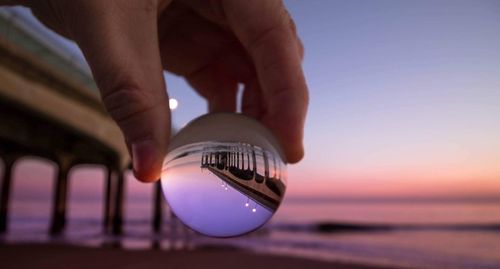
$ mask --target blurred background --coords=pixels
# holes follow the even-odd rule
[[[128,169],[129,160],[118,130],[104,112],[88,67],[77,46],[40,25],[27,8],[0,8],[0,129],[1,179],[0,230],[4,242],[39,242],[66,241],[85,245],[118,244],[130,248],[187,248],[205,244],[224,245],[331,260],[341,260],[429,268],[500,268],[500,1],[465,1],[308,1],[290,0],[285,3],[294,19],[305,47],[304,67],[311,97],[305,133],[306,157],[299,164],[288,166],[288,187],[285,202],[270,223],[258,231],[243,238],[216,240],[193,234],[179,223],[164,204],[158,185],[138,183]],[[182,78],[165,73],[173,117],[173,127],[178,129],[207,110],[206,102],[192,90]]]

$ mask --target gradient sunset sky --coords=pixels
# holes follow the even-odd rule
[[[304,63],[311,99],[305,134],[306,158],[300,163],[289,167],[289,196],[309,195],[331,197],[422,197],[489,196],[500,195],[500,1],[458,0],[442,1],[314,1],[288,0],[286,4],[295,21],[306,50]],[[181,126],[206,111],[205,101],[196,95],[182,79],[167,74],[167,83],[170,96],[179,100],[179,107],[173,114],[174,126]]]
[[[310,107],[305,134],[306,156],[302,162],[290,167],[290,192],[296,194],[310,194],[333,197],[344,196],[476,196],[500,194],[500,1],[311,1],[289,0],[286,4],[295,21],[306,50],[304,66],[311,95]],[[183,81],[169,76],[167,81],[171,96],[180,100],[180,106],[174,115],[175,125],[181,126],[194,117],[204,112],[204,102],[191,92]]]

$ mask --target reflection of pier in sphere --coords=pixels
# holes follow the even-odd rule
[[[276,211],[283,197],[285,186],[281,178],[281,161],[276,159],[275,155],[260,148],[247,144],[240,143],[226,146],[219,146],[212,148],[206,148],[203,152],[201,159],[201,168],[207,169],[223,181],[227,185],[232,187],[257,203],[268,209],[272,212]],[[263,176],[258,170],[260,158],[264,169]],[[250,206],[249,199],[245,204],[245,208]],[[256,213],[256,207],[252,207],[252,212]],[[272,173],[271,177],[270,169]]]

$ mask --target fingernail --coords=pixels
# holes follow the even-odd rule
[[[143,175],[148,173],[147,171],[152,169],[154,164],[155,159],[157,154],[157,147],[153,140],[149,139],[147,140],[143,140],[132,144],[131,148],[132,152],[132,161],[134,172],[136,175],[136,177],[140,177]]]

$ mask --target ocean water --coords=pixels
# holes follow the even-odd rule
[[[300,252],[309,256],[330,260],[333,259],[422,268],[500,268],[500,203],[495,201],[485,202],[437,201],[379,201],[337,201],[309,202],[299,201],[287,203],[277,215],[275,224],[278,229],[270,237],[286,243],[281,248],[295,253]],[[335,226],[330,233],[321,233],[311,228],[316,223],[333,223],[356,224],[355,228],[349,226],[343,231],[335,231]],[[293,226],[279,229],[280,223]]]
[[[168,208],[164,211],[166,217],[162,234],[154,235],[151,231],[151,200],[135,198],[127,200],[126,209],[125,234],[121,240],[123,246],[130,248],[148,248],[155,239],[164,249],[205,245],[226,245],[254,250],[260,252],[303,256],[318,259],[420,268],[500,268],[500,201],[412,201],[326,200],[292,199],[286,200],[271,221],[262,229],[246,236],[232,239],[217,239],[201,236],[182,228],[182,224],[169,218]],[[50,205],[47,201],[27,200],[13,202],[9,226],[10,230],[4,239],[11,242],[51,241],[46,232],[49,225]],[[64,237],[57,239],[78,244],[97,246],[106,241],[117,239],[104,236],[101,229],[102,207],[100,201],[82,199],[70,202],[68,218],[68,224]]]

